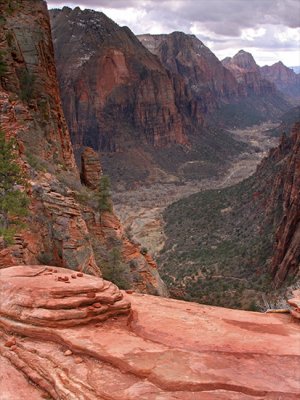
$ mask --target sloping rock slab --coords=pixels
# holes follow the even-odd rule
[[[292,400],[300,397],[300,336],[299,323],[287,315],[264,314],[226,309],[144,295],[128,294],[120,301],[115,296],[118,289],[99,278],[84,275],[75,279],[69,284],[55,279],[56,274],[66,275],[68,270],[48,271],[38,267],[15,267],[0,271],[0,294],[1,298],[0,327],[0,355],[21,372],[51,399],[86,400],[179,400],[273,399]],[[120,315],[95,323],[93,317],[84,319],[80,316],[81,324],[73,323],[66,326],[61,322],[77,320],[77,310],[90,307],[85,301],[96,301],[89,293],[94,293],[97,297],[107,292],[107,297],[97,303],[116,308],[119,301],[132,307],[129,316]],[[61,311],[71,311],[76,315],[69,320],[61,319]],[[55,316],[58,326],[51,325],[49,315]],[[28,285],[32,291],[32,300],[28,296]],[[109,296],[113,305],[105,302]],[[22,388],[15,385],[16,394]]]

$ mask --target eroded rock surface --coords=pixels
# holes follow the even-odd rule
[[[299,335],[299,324],[288,315],[263,314],[219,308],[143,295],[133,294],[123,296],[116,287],[100,279],[84,275],[73,278],[69,276],[70,271],[62,269],[55,271],[39,266],[20,266],[0,271],[1,292],[0,343],[1,368],[5,368],[5,383],[1,394],[3,399],[17,400],[29,392],[33,400],[48,397],[52,399],[89,400],[109,399],[114,400],[142,400],[269,399],[296,399],[300,396],[299,364],[300,358]],[[69,284],[57,277],[72,279]],[[11,373],[16,368],[20,371],[16,376]],[[36,386],[32,386],[23,376],[30,379]],[[128,314],[131,305],[129,317],[115,314]]]
[[[85,324],[91,321],[102,321],[114,315],[130,312],[130,303],[124,300],[122,294],[115,285],[102,279],[81,273],[75,273],[67,269],[42,266],[17,266],[2,270],[0,278],[1,284],[1,299],[0,312],[3,318],[16,321],[22,321],[28,325],[59,328]]]
[[[81,179],[84,184],[90,188],[94,190],[99,189],[100,178],[102,173],[102,170],[99,157],[99,154],[89,147],[86,147],[82,153],[81,158]]]

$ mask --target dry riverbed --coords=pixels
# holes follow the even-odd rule
[[[269,137],[266,131],[278,125],[268,123],[241,130],[231,131],[238,139],[252,145],[253,151],[241,154],[224,173],[223,177],[217,180],[190,181],[183,184],[170,183],[166,184],[154,184],[149,187],[142,187],[137,189],[120,191],[113,194],[114,207],[117,214],[121,220],[131,238],[140,243],[155,257],[163,247],[165,239],[163,227],[163,212],[166,207],[176,201],[197,192],[212,189],[222,188],[236,184],[249,176],[255,172],[256,167],[262,158],[266,156],[270,148],[276,146],[279,138]]]

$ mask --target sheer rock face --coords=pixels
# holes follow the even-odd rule
[[[279,146],[270,150],[268,157],[265,158],[258,167],[255,176],[256,180],[262,187],[267,186],[264,192],[263,206],[264,210],[265,224],[272,224],[274,228],[274,245],[272,253],[269,268],[273,276],[273,280],[276,288],[280,286],[289,277],[300,276],[300,123],[296,123],[291,131],[291,135],[287,136],[283,134]]]
[[[0,6],[2,19],[1,19],[0,42],[1,59],[5,66],[6,72],[0,79],[1,100],[0,104],[1,108],[0,125],[5,130],[11,128],[11,124],[21,124],[23,128],[18,131],[17,140],[23,143],[26,149],[30,149],[33,154],[58,165],[62,165],[77,173],[73,152],[67,127],[62,110],[56,75],[56,69],[53,54],[53,47],[46,2],[26,0],[21,2],[13,2],[10,10],[8,2],[1,2]],[[19,102],[20,97],[24,102]],[[7,99],[5,93],[9,93]]]
[[[154,56],[144,48],[127,27],[120,27],[102,13],[89,10],[81,11],[78,7],[73,10],[64,6],[63,10],[54,10],[50,12],[59,80],[65,114],[75,146],[88,146],[97,150],[116,151],[123,149],[129,141],[137,141],[157,147],[163,147],[171,143],[186,143],[187,139],[183,129],[182,117],[177,109],[172,79]]]
[[[300,123],[297,123],[293,129],[291,138],[285,138],[278,149],[274,152],[273,157],[278,157],[280,152],[285,153],[287,148],[290,149],[287,156],[284,161],[285,161],[284,167],[275,182],[275,187],[282,187],[282,196],[280,200],[283,204],[283,216],[276,233],[276,240],[274,252],[271,264],[272,272],[274,276],[275,285],[279,286],[285,278],[289,275],[299,274],[300,264]]]
[[[278,90],[279,90],[288,96],[294,98],[300,98],[300,74],[296,74],[293,70],[287,67],[280,61],[270,66],[263,66],[260,70],[262,77],[275,84]]]
[[[158,56],[164,66],[172,73],[182,77],[191,92],[192,96],[195,101],[194,107],[198,108],[200,119],[202,114],[214,110],[222,101],[227,102],[237,97],[238,93],[238,85],[231,72],[227,70],[212,52],[198,39],[193,35],[189,35],[179,32],[174,32],[170,34],[158,35],[153,35],[147,34],[137,36],[141,43],[153,53]]]
[[[99,278],[75,274],[75,279],[68,269],[36,266],[17,266],[0,271],[0,335],[0,372],[5,379],[1,384],[1,395],[6,400],[19,400],[25,396],[34,400],[49,396],[54,399],[91,400],[107,399],[118,400],[177,400],[226,400],[277,399],[290,400],[300,397],[299,366],[300,351],[298,343],[299,324],[288,315],[261,314],[207,306],[145,295],[123,294],[113,285]]]
[[[99,189],[100,179],[102,174],[102,170],[99,157],[99,154],[89,147],[84,149],[81,156],[81,181],[88,187],[94,190]]]
[[[94,249],[95,240],[91,237],[92,228],[89,221],[97,221],[97,240],[104,253],[109,253],[118,231],[118,238],[125,260],[139,263],[140,267],[135,275],[136,286],[132,280],[132,286],[137,290],[142,289],[153,294],[166,294],[166,289],[160,278],[153,260],[148,260],[140,252],[139,246],[132,244],[126,237],[118,220],[113,214],[108,214],[118,227],[108,229],[99,224],[99,217],[92,207],[87,207],[78,201],[79,191],[82,189],[68,131],[60,102],[49,19],[46,3],[40,0],[26,0],[19,2],[13,0],[9,2],[0,1],[1,18],[0,41],[1,61],[5,66],[5,71],[0,78],[0,127],[6,135],[16,140],[20,163],[28,180],[28,194],[30,199],[29,214],[26,223],[26,227],[15,236],[14,245],[4,248],[0,239],[0,269],[18,264],[50,264],[88,273],[97,276],[101,276],[101,265],[97,265]],[[97,187],[101,170],[100,162],[96,166],[96,156],[87,149],[84,175],[90,185]],[[131,248],[131,259],[126,254],[127,247]]]

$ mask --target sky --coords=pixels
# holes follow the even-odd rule
[[[64,6],[86,8],[102,11],[121,26],[127,25],[135,34],[149,33],[153,34],[170,33],[174,31],[179,31],[195,35],[207,46],[213,51],[220,60],[228,56],[232,56],[242,49],[251,53],[260,66],[271,65],[280,60],[287,66],[300,66],[300,0],[78,0],[66,1],[56,0],[47,0],[48,8],[60,8]]]

